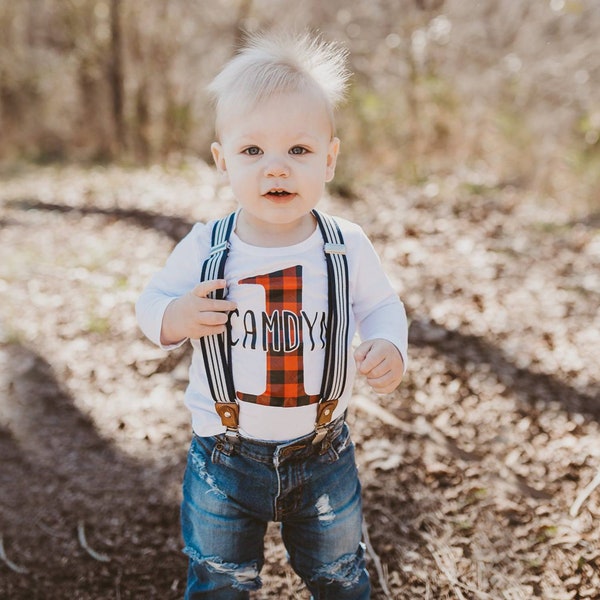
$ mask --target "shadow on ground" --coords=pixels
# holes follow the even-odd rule
[[[186,561],[180,551],[178,505],[162,491],[181,482],[185,458],[183,450],[178,457],[176,468],[167,469],[150,460],[136,459],[120,450],[113,441],[100,435],[92,419],[82,412],[54,373],[50,361],[24,345],[14,344],[0,346],[6,380],[0,391],[0,530],[6,555],[16,569],[27,569],[28,573],[19,573],[0,561],[0,597],[13,600],[43,598],[99,599],[104,598],[181,598]],[[444,357],[453,375],[464,386],[469,386],[468,373],[478,368],[489,372],[521,401],[523,413],[532,416],[546,404],[558,403],[565,412],[583,414],[587,419],[600,420],[598,389],[579,390],[551,374],[518,367],[507,353],[489,340],[416,319],[410,327],[410,347]],[[373,540],[375,551],[388,560],[397,560],[404,548],[423,543],[420,514],[435,514],[437,503],[443,502],[443,488],[455,485],[463,461],[478,462],[478,453],[462,451],[461,441],[438,437],[432,441],[445,447],[460,466],[435,475],[438,491],[428,495],[432,482],[418,453],[404,455],[413,462],[387,471],[378,471],[364,487],[367,521],[375,526]],[[123,219],[134,227],[155,230],[177,242],[193,225],[183,218],[165,216],[135,209],[108,209],[50,204],[32,200],[21,200],[8,203],[16,211],[32,210],[97,215],[110,221]],[[394,447],[419,436],[382,426],[377,433]],[[158,372],[174,369],[186,352],[163,361]],[[524,486],[516,488],[519,494],[534,497],[540,491]],[[110,562],[97,561],[90,549],[110,557]],[[401,416],[411,428],[410,408]],[[400,415],[401,403],[390,408],[390,412]],[[357,418],[354,425],[356,430],[362,425]],[[87,549],[80,536],[85,532]]]
[[[6,362],[7,380],[1,405],[0,450],[0,528],[6,556],[14,566],[28,573],[19,573],[0,562],[0,597],[13,600],[40,598],[178,598],[182,594],[176,574],[185,573],[185,560],[179,551],[178,506],[160,493],[166,486],[165,478],[180,479],[184,455],[177,470],[170,473],[153,468],[152,462],[137,461],[119,451],[110,441],[100,436],[89,418],[80,412],[55,376],[49,363],[30,349],[17,345],[5,345],[0,348]],[[108,555],[110,562],[102,562],[93,557],[92,552]]]

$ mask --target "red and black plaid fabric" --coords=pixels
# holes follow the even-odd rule
[[[265,289],[266,304],[265,309],[266,324],[265,328],[267,353],[266,362],[266,390],[259,396],[237,391],[237,397],[242,401],[251,402],[269,406],[292,407],[312,404],[319,402],[319,395],[308,395],[304,388],[304,377],[302,329],[302,267],[298,265],[280,271],[241,280],[239,284],[259,284]]]

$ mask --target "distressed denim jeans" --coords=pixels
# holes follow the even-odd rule
[[[185,599],[241,600],[249,598],[249,592],[261,587],[260,572],[263,565],[264,536],[269,521],[280,521],[282,537],[292,566],[305,583],[315,600],[367,600],[370,596],[370,585],[360,541],[362,517],[360,487],[352,444],[346,424],[341,420],[336,424],[330,447],[320,455],[310,443],[311,436],[284,443],[267,443],[243,439],[233,442],[222,436],[202,438],[195,436],[190,447],[183,486],[182,529],[186,553],[189,557],[188,579]]]

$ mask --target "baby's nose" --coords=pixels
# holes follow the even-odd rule
[[[289,169],[282,161],[277,159],[272,159],[265,168],[265,176],[270,177],[287,177],[289,174]]]

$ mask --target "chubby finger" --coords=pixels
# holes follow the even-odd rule
[[[204,311],[221,311],[226,312],[234,310],[236,308],[236,304],[230,300],[222,299],[216,299],[209,297],[212,292],[226,287],[226,280],[211,280],[196,285],[191,291],[191,295],[203,301],[201,308]]]
[[[356,349],[354,353],[354,357],[357,364],[362,362],[365,358],[371,346],[370,342],[362,342]]]
[[[368,377],[367,381],[374,391],[378,393],[385,394],[393,392],[397,388],[403,378],[395,376],[390,372],[389,372],[380,377]]]
[[[226,325],[215,325],[199,324],[193,328],[190,334],[190,338],[195,339],[202,337],[221,334],[226,332]]]
[[[238,308],[235,302],[228,300],[222,300],[207,298],[197,299],[197,301],[195,306],[198,313],[228,313]]]
[[[384,357],[380,362],[375,364],[371,367],[370,363],[364,360],[361,370],[361,372],[369,378],[373,379],[377,379],[385,376],[391,372],[390,366]]]
[[[218,311],[210,311],[202,310],[198,312],[197,321],[199,325],[212,326],[217,326],[226,324],[228,320],[228,316],[226,312]]]
[[[364,374],[370,373],[374,369],[383,363],[385,359],[385,354],[376,351],[372,344],[364,343],[366,344],[361,344],[355,353],[355,358],[358,370]]]
[[[354,353],[354,357],[355,361],[358,371],[364,374],[369,371],[365,370],[364,364],[365,360],[369,353],[371,349],[372,343],[367,341],[360,344],[356,349]]]
[[[207,298],[209,294],[217,290],[226,288],[226,280],[222,279],[217,279],[215,280],[210,280],[202,282],[196,285],[192,290],[192,294],[200,298]]]

